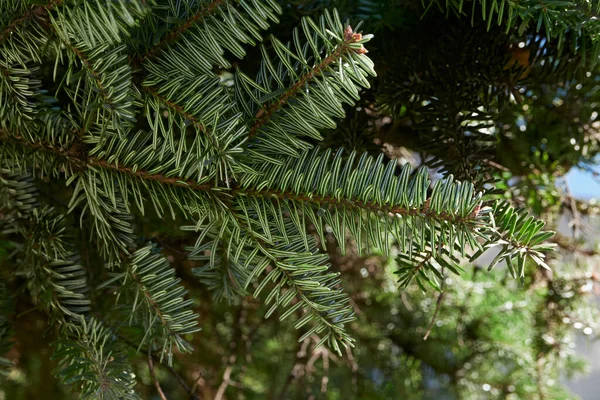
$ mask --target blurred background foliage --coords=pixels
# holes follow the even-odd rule
[[[324,348],[315,349],[316,339],[296,343],[299,335],[290,322],[263,318],[267,308],[249,297],[233,304],[214,301],[207,288],[190,273],[197,264],[186,259],[185,246],[192,243],[178,228],[183,221],[161,221],[151,214],[138,216],[140,233],[157,238],[194,300],[204,330],[189,340],[196,349],[195,355],[176,355],[173,369],[161,365],[156,372],[168,399],[189,398],[184,385],[198,398],[257,399],[557,399],[572,398],[563,382],[586,371],[584,364],[573,350],[576,334],[594,339],[598,332],[598,313],[593,298],[599,291],[598,203],[573,196],[564,176],[573,168],[594,171],[600,149],[600,70],[598,64],[597,9],[585,2],[542,0],[544,8],[536,8],[539,2],[482,1],[348,0],[300,0],[283,2],[282,22],[270,29],[280,38],[287,36],[303,15],[316,15],[333,6],[352,21],[364,20],[363,31],[376,34],[367,47],[378,74],[357,107],[347,107],[348,117],[326,134],[322,144],[376,154],[383,149],[387,157],[430,167],[434,178],[448,174],[472,181],[487,191],[487,198],[503,197],[541,217],[562,233],[554,237],[560,248],[550,263],[552,272],[531,267],[523,281],[511,280],[504,265],[488,272],[487,265],[463,262],[464,274],[459,278],[447,271],[442,294],[430,289],[424,292],[415,284],[399,290],[395,273],[403,257],[358,257],[350,239],[346,256],[330,249],[333,268],[340,272],[358,318],[350,327],[358,343],[341,358]],[[0,335],[14,335],[14,346],[7,356],[17,367],[1,369],[6,376],[1,386],[0,399],[70,399],[51,376],[55,366],[49,359],[52,332],[45,332],[46,317],[25,294],[5,304],[15,308],[16,332],[7,332],[0,316]],[[144,398],[157,398],[145,361],[133,366]],[[9,274],[12,249],[8,241],[0,241],[1,274]],[[65,209],[65,201],[49,179],[45,188],[58,209]],[[78,239],[82,255],[91,263],[98,255],[83,237]],[[258,48],[249,48],[249,55],[240,63],[247,72],[256,67]],[[110,310],[115,305],[112,296],[93,299],[94,309]],[[107,277],[89,277],[92,284],[103,282]],[[136,352],[135,342],[127,350]]]

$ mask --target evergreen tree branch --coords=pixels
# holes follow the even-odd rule
[[[207,136],[211,137],[211,132],[203,124],[198,121],[198,119],[191,114],[186,112],[183,107],[161,96],[157,90],[149,86],[145,86],[144,89],[146,91],[163,103],[175,111],[180,114],[188,120],[201,131],[207,135]]]
[[[109,93],[103,82],[103,78],[100,72],[94,68],[94,65],[81,49],[78,48],[73,45],[61,35],[60,36],[56,30],[57,35],[61,40],[62,44],[74,54],[80,61],[82,65],[86,68],[96,85],[100,93],[107,103],[111,108],[116,108],[116,105],[111,98]]]
[[[142,64],[145,60],[154,56],[161,50],[169,44],[177,40],[187,31],[195,25],[198,21],[207,17],[219,11],[221,5],[225,4],[229,0],[211,0],[208,4],[204,4],[199,11],[192,15],[169,33],[162,38],[159,42],[155,44],[146,51],[144,55],[135,60],[132,64],[137,65]]]
[[[17,133],[8,132],[7,130],[0,129],[0,140],[14,143],[35,150],[41,150],[47,153],[51,153],[62,158],[69,159],[69,160],[78,164],[85,162],[85,158],[81,151],[81,145],[76,145],[72,144],[68,146],[55,144],[44,140],[34,140],[32,141],[25,137]]]
[[[181,71],[171,67],[171,61],[160,60],[160,62],[147,65],[149,75],[144,82],[143,90],[151,95],[146,98],[147,119],[153,133],[152,144],[156,149],[159,132],[172,153],[175,153],[176,167],[193,151],[203,158],[202,163],[209,174],[226,183],[237,173],[245,169],[235,156],[242,151],[241,144],[246,140],[245,129],[225,87],[212,72],[203,72],[201,66],[191,66],[189,70]],[[193,143],[188,146],[187,139],[190,135],[190,123],[196,132]],[[165,74],[165,69],[170,72]]]
[[[298,30],[294,31],[294,45],[285,45],[272,36],[271,43],[279,61],[274,64],[265,48],[261,47],[263,58],[257,78],[253,80],[239,70],[235,77],[235,95],[249,123],[249,141],[246,147],[248,156],[258,163],[276,163],[276,156],[283,154],[295,156],[313,146],[300,138],[307,136],[322,141],[319,130],[336,127],[333,118],[342,118],[345,114],[342,103],[353,104],[359,97],[359,89],[370,86],[366,76],[375,75],[372,63],[365,55],[366,51],[363,44],[369,41],[372,36],[353,33],[351,26],[344,27],[336,11],[331,14],[326,12],[318,25],[308,17],[302,20],[303,39]]]
[[[84,207],[84,212],[88,210],[92,218],[91,234],[98,241],[100,254],[106,261],[111,262],[129,254],[135,248],[132,223],[133,217],[130,212],[129,205],[123,196],[120,187],[114,185],[92,169],[88,169],[73,176],[76,181],[69,205],[69,212],[82,203]]]
[[[0,60],[0,126],[21,126],[32,121],[37,115],[40,110],[36,97],[40,94],[41,84],[39,77],[40,67],[27,67],[16,65],[4,64],[4,60]]]
[[[298,329],[313,321],[313,326],[300,338],[301,342],[314,333],[322,335],[319,345],[326,343],[339,353],[341,345],[352,345],[353,339],[345,332],[344,325],[355,318],[348,298],[339,287],[338,273],[328,273],[327,255],[319,254],[314,238],[302,237],[289,220],[285,229],[285,237],[278,222],[272,222],[273,232],[278,232],[271,243],[267,242],[253,231],[249,231],[247,236],[240,236],[238,225],[244,224],[244,217],[234,209],[234,218],[239,221],[233,228],[239,232],[224,236],[223,231],[227,224],[220,223],[221,227],[214,223],[205,226],[201,220],[197,225],[183,228],[202,232],[195,247],[188,248],[191,260],[206,260],[214,258],[214,254],[206,256],[206,250],[215,248],[214,242],[224,240],[232,255],[233,262],[243,266],[249,271],[243,288],[247,288],[253,279],[266,272],[266,276],[262,280],[252,295],[257,298],[270,282],[274,284],[266,298],[266,304],[273,303],[266,315],[268,317],[280,307],[286,310],[280,317],[281,321],[287,318],[303,307],[305,312],[294,326]]]
[[[260,190],[234,188],[231,192],[233,196],[253,197],[262,198],[266,200],[290,200],[305,203],[313,204],[317,206],[330,205],[337,208],[341,208],[378,213],[398,215],[408,217],[422,217],[433,220],[459,224],[463,223],[467,224],[476,221],[475,216],[471,215],[466,216],[454,215],[445,212],[439,213],[424,207],[411,207],[393,206],[389,204],[379,204],[374,201],[364,201],[354,198],[339,198],[334,196],[320,195],[305,195],[297,193],[293,191],[283,191],[274,189]]]
[[[106,113],[110,118],[103,123],[119,130],[131,123],[135,118],[131,80],[131,69],[129,65],[125,45],[121,44],[125,36],[129,35],[130,28],[137,24],[136,20],[144,17],[148,9],[141,1],[110,0],[104,4],[93,2],[76,2],[62,7],[50,15],[52,31],[59,40],[68,50],[70,64],[78,60],[88,72],[89,77],[85,75],[75,80],[88,80],[98,93],[90,103],[97,103],[95,108],[102,114]],[[75,85],[75,90],[70,94],[77,104],[78,89],[79,85]],[[56,58],[60,58],[62,52],[60,46],[55,47]],[[96,15],[91,20],[88,15]]]
[[[361,50],[352,47],[351,44],[358,43],[362,40],[362,35],[358,34],[353,34],[351,28],[348,26],[344,32],[345,34],[344,40],[325,58],[315,65],[307,72],[303,75],[287,90],[273,102],[260,110],[255,121],[250,128],[248,134],[250,138],[254,137],[257,133],[259,129],[271,120],[272,115],[289,102],[292,97],[296,95],[299,90],[305,86],[314,78],[321,75],[329,66],[336,62],[347,52],[357,52]]]
[[[199,331],[197,320],[198,316],[191,308],[193,301],[185,298],[187,291],[181,284],[173,269],[166,258],[160,254],[155,246],[149,245],[135,251],[129,258],[125,258],[120,264],[120,271],[112,274],[111,278],[105,285],[119,283],[114,289],[119,296],[125,298],[130,323],[140,324],[145,333],[139,343],[138,350],[147,344],[150,350],[155,342],[159,344],[157,349],[160,353],[160,362],[166,355],[169,366],[172,362],[173,349],[175,345],[181,352],[192,352],[192,347],[182,336]]]
[[[28,11],[33,11],[26,18],[20,19],[18,23],[10,27],[0,41],[0,50],[5,68],[16,65],[25,66],[31,66],[31,61],[41,64],[46,47],[49,42],[50,30],[49,14],[47,10],[33,7],[28,2],[20,1],[4,1],[0,7],[8,6],[9,10],[4,9],[0,9],[0,20],[9,22],[10,18],[16,15],[21,16],[28,13]],[[9,7],[13,7],[12,11]]]
[[[58,368],[56,375],[66,384],[77,384],[82,398],[89,399],[111,400],[113,399],[136,400],[140,397],[134,392],[135,376],[127,360],[127,356],[112,332],[102,326],[97,320],[91,318],[88,320],[82,319],[79,325],[69,326],[66,330],[63,337],[55,344],[56,348],[52,358],[58,360]]]
[[[37,191],[31,177],[24,175],[15,175],[5,169],[0,169],[0,210],[5,215],[0,221],[3,234],[19,234],[25,242],[21,250],[26,258],[22,270],[27,279],[32,298],[47,309],[50,315],[66,324],[78,319],[88,311],[90,302],[86,294],[88,290],[85,270],[80,264],[79,257],[74,254],[66,232],[64,217],[48,207],[41,208],[37,200]],[[49,292],[50,296],[46,304],[47,297],[42,295]]]
[[[480,196],[474,196],[472,186],[458,184],[451,181],[439,181],[432,194],[428,195],[425,190],[429,185],[424,171],[410,183],[409,170],[405,168],[400,178],[392,179],[395,166],[392,162],[384,169],[380,162],[374,162],[363,156],[354,169],[354,155],[342,172],[341,152],[331,159],[330,153],[313,152],[310,156],[306,153],[299,159],[289,158],[286,165],[268,165],[261,175],[252,175],[241,181],[239,186],[230,190],[209,185],[148,172],[89,158],[88,163],[146,181],[154,181],[169,185],[203,192],[223,206],[229,199],[262,198],[268,201],[285,200],[297,202],[318,227],[323,225],[322,218],[311,209],[313,204],[320,210],[327,205],[334,207],[333,212],[335,217],[336,209],[347,211],[391,214],[401,217],[392,219],[393,225],[388,227],[401,243],[406,243],[406,234],[399,234],[399,229],[407,232],[403,224],[411,219],[422,220],[416,225],[410,225],[409,231],[417,230],[417,237],[432,237],[435,228],[426,225],[433,222],[444,224],[454,238],[459,239],[463,255],[466,242],[475,247],[481,247],[468,231],[479,232],[487,241],[484,246],[496,244],[505,245],[499,261],[510,254],[510,258],[519,256],[519,263],[524,265],[524,259],[518,255],[532,254],[537,264],[543,266],[543,241],[552,236],[552,232],[540,231],[544,223],[534,221],[532,217],[524,218],[517,217],[512,208],[496,203],[493,210],[499,213],[502,223],[500,228],[508,231],[501,233],[491,222],[490,229],[480,230],[487,225],[480,216],[479,201]],[[365,228],[354,217],[339,219],[327,221],[335,227],[334,232],[341,246],[344,235],[341,223],[356,231],[357,240],[361,241],[359,232]],[[522,241],[533,239],[535,249],[531,254]],[[299,174],[297,184],[289,180],[300,171],[304,171],[310,175]],[[430,249],[435,252],[441,237],[433,241]],[[376,238],[376,243],[387,249],[386,241]],[[266,221],[274,216],[266,214],[261,220]],[[429,246],[422,239],[419,246]],[[268,232],[268,226],[263,226],[263,232]],[[477,257],[484,251],[478,251],[473,257]],[[306,208],[302,204],[311,204],[311,208]],[[281,205],[277,203],[277,208],[271,211],[276,212]],[[402,187],[405,192],[396,193]],[[355,182],[354,186],[349,186],[349,182]]]
[[[459,229],[452,236],[461,238],[465,231],[460,229],[474,230],[482,222],[477,209],[479,196],[474,197],[472,187],[440,181],[431,196],[425,192],[428,186],[426,174],[422,173],[412,183],[408,180],[409,172],[405,169],[398,180],[392,179],[395,167],[392,162],[384,169],[380,161],[375,163],[363,156],[353,170],[354,159],[353,155],[342,172],[341,153],[332,158],[328,152],[321,155],[316,151],[309,156],[307,152],[300,159],[288,158],[285,165],[266,166],[262,176],[252,175],[240,181],[240,185],[230,191],[209,185],[148,172],[89,158],[86,162],[146,181],[155,181],[178,187],[185,187],[194,191],[202,191],[223,204],[227,197],[238,198],[244,197],[294,201],[300,204],[313,204],[318,207],[329,205],[337,209],[351,209],[371,212],[392,214],[407,218],[415,218],[438,223],[450,223],[446,229]],[[496,232],[486,237],[488,246],[494,243],[504,244],[508,255],[516,256],[526,250],[519,241],[540,234],[543,241],[535,244],[539,246],[552,233],[539,233],[543,224],[530,219],[518,219],[519,225],[525,232],[511,224],[518,220],[513,211],[497,203],[494,209],[502,219],[502,229],[508,229],[509,237]],[[353,220],[346,218],[333,223],[340,243],[343,235],[340,223],[346,223],[353,230]],[[543,266],[541,254],[536,250],[534,261]],[[321,218],[308,209],[304,209],[317,223]],[[297,176],[295,184],[292,179],[293,173],[305,172]],[[475,246],[475,240],[467,235],[468,242]],[[423,225],[420,229],[422,238],[427,227]],[[405,193],[394,193],[404,187]],[[369,185],[373,188],[366,191],[358,188],[368,189]],[[538,230],[530,235],[534,227]],[[353,187],[347,184],[355,181]],[[272,217],[266,215],[264,221]],[[432,245],[432,252],[437,249]],[[403,243],[404,237],[399,237]],[[465,242],[459,243],[464,247]]]
[[[151,53],[134,60],[134,65],[140,64],[144,73],[143,89],[152,95],[146,100],[147,118],[153,132],[160,132],[173,152],[177,152],[176,160],[181,160],[183,152],[187,150],[184,137],[189,134],[185,127],[191,122],[208,139],[196,138],[192,150],[204,155],[208,168],[221,181],[228,183],[237,172],[245,169],[234,155],[242,151],[240,146],[246,139],[244,126],[228,91],[213,71],[213,66],[227,68],[230,64],[223,56],[226,50],[241,58],[246,54],[242,44],[254,44],[253,40],[262,40],[258,30],[268,28],[270,20],[275,22],[280,6],[274,1],[248,3],[242,2],[235,6],[236,1],[218,1],[205,2],[190,1],[168,7],[166,14],[149,21],[145,34],[154,36],[155,32],[165,28],[163,22],[182,20],[180,24],[148,51]],[[176,112],[166,112],[167,124],[160,119],[164,112],[163,103]],[[153,137],[153,146],[157,144],[157,133]],[[175,144],[180,136],[177,151]]]
[[[48,22],[48,11],[57,6],[61,4],[64,0],[49,0],[47,4],[44,5],[30,6],[27,10],[24,15],[17,17],[10,22],[6,28],[1,31],[0,36],[0,43],[6,38],[10,36],[18,29],[27,24],[30,20],[35,19],[42,19]]]
[[[133,168],[121,165],[116,165],[95,157],[90,157],[87,161],[90,166],[102,168],[147,181],[154,181],[166,185],[177,187],[187,188],[198,191],[207,191],[213,188],[213,185],[207,184],[200,184],[193,180],[189,179],[181,179],[178,177],[169,177],[162,174],[154,174],[144,170],[134,170]]]
[[[248,262],[252,262],[253,254],[248,255],[243,251],[238,255],[239,250],[244,249],[244,243],[236,243],[235,233],[224,229],[217,231],[212,227],[211,235],[214,240],[204,242],[200,247],[201,239],[197,241],[196,247],[190,253],[190,259],[196,261],[205,261],[204,265],[193,269],[193,273],[213,294],[213,298],[217,301],[226,300],[230,303],[235,299],[246,295],[245,285],[249,278]],[[237,246],[235,254],[228,252]],[[202,229],[211,230],[210,225]],[[197,225],[194,230],[199,230]],[[183,229],[191,229],[190,226]],[[234,218],[238,216],[234,213]]]
[[[269,20],[277,22],[276,14],[281,12],[280,5],[274,1],[256,2],[251,3],[239,2],[244,12],[239,12],[233,4],[239,1],[233,0],[212,0],[200,2],[185,0],[183,4],[171,5],[164,20],[182,20],[179,24],[157,42],[151,46],[140,56],[134,59],[132,65],[137,66],[154,57],[162,56],[161,50],[168,49],[188,50],[187,55],[191,51],[203,55],[206,60],[212,61],[221,66],[230,65],[219,53],[226,49],[232,52],[235,56],[242,58],[245,52],[239,43],[254,44],[252,39],[261,40],[258,29],[267,29],[269,25]],[[160,22],[149,21],[149,30],[154,31],[159,30]],[[177,56],[174,52],[171,56]]]

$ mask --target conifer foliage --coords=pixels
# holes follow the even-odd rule
[[[502,248],[491,267],[504,260],[515,278],[525,279],[531,266],[548,268],[544,260],[552,233],[543,229],[544,223],[506,202],[490,202],[480,182],[468,180],[474,176],[450,170],[434,182],[426,167],[415,171],[392,160],[319,146],[324,131],[333,129],[368,89],[376,74],[367,50],[371,37],[351,21],[343,21],[335,10],[323,11],[318,18],[305,16],[287,43],[267,33],[279,20],[282,9],[278,1],[199,0],[61,0],[39,1],[5,0],[0,5],[0,229],[10,245],[14,280],[0,289],[0,307],[8,308],[8,290],[26,291],[34,308],[45,311],[55,342],[56,375],[84,398],[112,399],[137,398],[131,363],[148,357],[151,375],[153,362],[173,365],[174,354],[195,351],[189,341],[203,326],[178,266],[162,250],[159,236],[147,237],[139,229],[147,214],[182,222],[182,234],[196,238],[185,250],[196,266],[191,273],[219,299],[234,302],[251,295],[268,305],[267,318],[294,319],[302,341],[317,336],[317,344],[342,356],[347,346],[358,346],[348,325],[356,316],[338,272],[330,270],[328,231],[344,254],[350,236],[361,254],[374,250],[399,253],[398,283],[442,290],[445,270],[461,274],[460,259],[477,257],[490,247]],[[10,350],[12,320],[0,316],[0,350]],[[254,47],[261,58],[256,71],[244,71],[236,65]],[[125,345],[132,344],[137,353],[127,353]]]

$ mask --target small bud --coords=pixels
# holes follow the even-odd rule
[[[351,41],[353,38],[353,31],[351,26],[347,26],[344,30],[344,37],[345,41]]]
[[[422,212],[427,212],[429,211],[430,199],[429,197],[424,203],[422,207]]]

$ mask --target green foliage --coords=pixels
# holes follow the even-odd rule
[[[82,398],[105,399],[139,399],[138,395],[134,393],[135,378],[128,363],[126,354],[115,341],[114,334],[105,328],[97,321],[92,318],[88,321],[81,319],[81,325],[70,326],[62,339],[55,344],[56,349],[53,357],[59,360],[57,375],[65,384],[75,385]]]
[[[287,46],[275,38],[271,37],[271,45],[277,56],[277,63],[273,62],[265,48],[261,47],[261,64],[255,81],[239,71],[236,75],[236,100],[250,122],[248,135],[251,140],[247,148],[253,163],[279,163],[273,157],[283,154],[293,157],[298,155],[298,150],[305,150],[311,147],[298,138],[305,136],[321,140],[319,130],[336,127],[333,118],[344,118],[343,104],[353,104],[360,98],[359,89],[370,86],[367,77],[375,74],[372,63],[365,55],[363,44],[370,40],[371,35],[354,34],[350,28],[342,23],[337,13],[332,15],[327,12],[318,25],[310,17],[302,20],[302,36],[297,28],[293,34],[293,46]]]
[[[5,285],[0,285],[0,299],[2,302],[2,310],[0,310],[0,350],[1,354],[5,354],[10,351],[13,345],[11,338],[13,334],[11,325],[9,319],[9,315],[12,314],[14,305],[8,294],[9,293]],[[5,357],[0,357],[0,377],[5,377],[9,372],[10,368],[14,367],[14,363]]]
[[[552,278],[554,232],[543,229],[561,201],[550,187],[572,165],[587,164],[598,152],[598,139],[591,128],[596,83],[583,80],[598,58],[596,6],[577,2],[517,3],[509,1],[433,3],[351,0],[339,2],[340,12],[324,10],[330,1],[303,1],[283,6],[274,1],[203,0],[7,1],[0,4],[0,230],[11,250],[1,253],[7,292],[15,295],[18,310],[0,314],[0,351],[9,352],[14,313],[41,312],[49,321],[45,332],[55,343],[56,376],[83,398],[139,398],[177,382],[191,398],[201,385],[207,398],[306,395],[295,385],[305,379],[307,389],[339,398],[355,395],[370,398],[427,396],[431,380],[447,384],[447,394],[469,396],[482,384],[466,364],[489,370],[484,381],[500,394],[531,395],[530,373],[539,377],[559,352],[543,342],[551,331],[560,342],[572,331],[561,321],[581,304],[552,298],[573,285],[570,277]],[[485,319],[526,289],[533,298],[524,315],[509,315],[533,344],[523,345],[500,317]],[[431,306],[427,285],[441,292],[434,318],[450,318],[448,327],[431,334],[433,346],[414,342],[416,326],[426,326]],[[491,247],[501,249],[487,267],[497,269],[479,285],[472,264]],[[257,361],[274,375],[279,394],[260,368],[251,368],[253,337],[259,331]],[[396,157],[399,145],[421,155],[421,168],[413,168]],[[544,124],[538,118],[558,109],[556,98],[571,102],[566,114]],[[343,257],[360,262],[369,254],[383,254],[374,265],[343,267]],[[364,16],[368,35],[342,16]],[[318,359],[323,377],[317,389],[310,379]],[[293,365],[290,374],[274,366],[280,358]],[[351,372],[330,370],[330,363],[348,363]],[[514,359],[531,347],[535,351],[516,366]],[[188,360],[205,358],[207,365],[197,368]],[[539,134],[517,137],[523,126]],[[294,361],[287,343],[299,342]],[[572,93],[580,82],[587,99]],[[390,289],[398,284],[408,300]],[[434,46],[441,37],[449,40],[440,48]],[[354,355],[368,369],[359,371]],[[375,282],[359,284],[371,274]],[[487,300],[480,290],[495,292]],[[193,388],[184,383],[195,374]],[[371,319],[363,306],[378,314]]]
[[[80,263],[79,257],[74,253],[69,244],[63,215],[56,213],[54,209],[46,207],[41,208],[37,202],[37,191],[30,175],[13,175],[6,170],[1,170],[0,175],[6,194],[4,198],[5,202],[0,209],[12,213],[5,216],[0,224],[5,235],[17,234],[24,238],[19,250],[25,259],[19,261],[23,268],[15,272],[26,278],[32,298],[43,307],[48,309],[53,316],[65,322],[70,319],[77,319],[89,310],[89,300],[85,294],[88,290],[85,270]]]
[[[574,48],[584,53],[583,60],[589,53],[591,63],[595,64],[600,49],[595,37],[600,27],[596,15],[600,9],[600,3],[576,0],[560,2],[554,1],[531,1],[519,2],[507,0],[481,1],[471,1],[472,10],[471,15],[472,20],[478,17],[486,21],[488,29],[494,24],[503,26],[507,32],[516,28],[521,36],[530,28],[535,27],[532,31],[546,36],[547,40],[557,39],[558,47],[561,51],[567,41]],[[440,6],[459,15],[466,11],[464,0],[457,0],[447,1],[444,5],[435,0],[430,2],[430,5],[436,3]]]
[[[230,300],[233,294],[244,294],[254,279],[266,274],[252,295],[257,298],[263,291],[269,290],[264,303],[272,305],[266,314],[267,318],[281,306],[285,311],[278,319],[283,320],[294,314],[301,316],[295,324],[296,330],[311,322],[313,326],[298,340],[302,341],[313,334],[320,334],[321,343],[326,343],[339,352],[341,344],[351,344],[353,340],[345,331],[344,326],[354,318],[347,295],[340,288],[339,273],[329,272],[328,258],[326,254],[320,254],[314,238],[301,233],[291,221],[283,222],[280,218],[267,220],[258,216],[262,223],[266,223],[270,237],[266,238],[258,233],[256,228],[248,227],[250,238],[240,237],[240,227],[231,232],[225,231],[226,225],[222,227],[220,232],[213,226],[204,226],[201,222],[185,229],[196,230],[202,232],[196,246],[188,248],[191,260],[209,261],[207,265],[193,271],[215,291],[215,297],[219,299],[227,295]],[[263,210],[248,205],[243,211],[246,215],[255,215]],[[224,247],[229,250],[225,253],[218,251]],[[201,240],[207,235],[212,241]],[[224,260],[223,254],[229,255]]]
[[[114,285],[119,298],[123,296],[127,317],[130,321],[139,320],[136,325],[143,327],[144,336],[139,342],[139,349],[147,347],[153,351],[159,351],[162,357],[166,356],[170,365],[173,357],[173,346],[182,352],[190,352],[194,349],[183,337],[198,331],[198,316],[190,309],[193,301],[185,298],[187,293],[184,287],[180,285],[180,280],[166,258],[160,254],[155,246],[149,245],[135,251],[130,258],[122,262],[120,270],[123,272],[113,273],[108,283]]]

